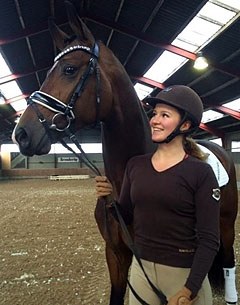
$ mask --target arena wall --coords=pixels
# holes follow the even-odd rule
[[[2,170],[0,179],[20,179],[25,178],[23,179],[30,178],[48,178],[54,176],[70,176],[77,175],[75,176],[82,175],[87,175],[92,176],[93,172],[87,168],[66,168],[62,169],[56,168],[55,169],[51,168],[52,169],[18,169]],[[104,169],[99,169],[102,174],[104,173]]]
[[[5,179],[10,178],[34,178],[32,177],[44,178],[55,175],[93,175],[93,174],[84,163],[80,161],[72,154],[51,154],[40,156],[26,157],[18,153],[1,153],[1,161],[0,178]],[[102,154],[98,153],[93,153],[87,155],[93,164],[104,174],[104,165],[103,161]],[[235,152],[231,153],[235,164],[236,171],[238,184],[240,189],[240,152]]]
[[[64,175],[68,176],[71,175],[93,175],[93,172],[81,161],[76,157],[71,154],[51,154],[40,156],[26,157],[18,153],[1,153],[1,163],[0,178],[5,179],[35,178],[46,178],[51,176]],[[102,157],[102,154],[96,154],[88,154],[87,156],[91,161],[100,171],[102,173],[104,172],[103,168],[104,168]]]

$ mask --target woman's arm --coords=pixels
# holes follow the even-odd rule
[[[207,275],[211,267],[216,254],[219,248],[220,240],[220,190],[214,174],[210,166],[206,165],[202,171],[195,195],[196,215],[196,229],[198,237],[198,246],[195,253],[193,262],[190,273],[185,286],[192,291],[192,297],[194,298],[197,294],[201,286],[204,279]]]

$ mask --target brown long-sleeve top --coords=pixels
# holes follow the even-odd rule
[[[134,232],[134,240],[140,254],[140,257],[146,260],[175,267],[191,268],[190,274],[185,285],[188,288],[192,291],[192,297],[195,297],[201,285],[211,266],[219,247],[219,228],[220,194],[217,181],[211,167],[206,163],[190,156],[165,171],[158,172],[153,168],[151,160],[152,154],[132,158],[128,163],[126,170],[119,202],[120,208],[124,219],[129,225],[133,220]]]

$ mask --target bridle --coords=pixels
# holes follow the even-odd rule
[[[72,141],[77,147],[80,150],[81,154],[77,154],[63,139],[60,141],[62,145],[72,152],[92,170],[96,175],[101,175],[99,170],[97,168],[87,157],[76,137],[72,132],[70,128],[72,123],[75,119],[74,111],[74,107],[78,98],[80,97],[84,90],[85,86],[91,75],[95,74],[96,78],[96,113],[95,126],[99,120],[100,94],[100,73],[98,65],[99,51],[99,46],[96,41],[92,48],[86,46],[80,45],[72,46],[64,50],[55,57],[54,62],[56,62],[66,55],[72,52],[78,51],[82,51],[91,55],[86,69],[81,77],[79,82],[75,88],[68,102],[64,103],[56,98],[44,92],[40,91],[34,91],[28,99],[28,105],[31,105],[36,113],[38,118],[40,122],[44,127],[52,143],[53,142],[51,130],[55,130],[59,132],[64,132],[66,136],[72,140]],[[47,121],[36,105],[36,103],[50,110],[55,113],[50,124]],[[62,116],[66,121],[66,126],[62,128],[57,126],[57,119]]]
[[[98,121],[100,100],[100,74],[98,64],[97,66],[99,55],[99,47],[97,43],[95,43],[92,49],[90,47],[79,45],[72,46],[64,50],[55,57],[54,62],[56,62],[66,55],[72,52],[77,51],[82,51],[91,55],[89,60],[88,65],[85,71],[81,77],[79,82],[75,88],[73,93],[68,102],[65,103],[46,93],[41,91],[36,91],[30,96],[28,100],[28,104],[34,105],[34,103],[39,104],[48,109],[56,113],[52,119],[52,123],[49,127],[50,129],[54,129],[58,131],[64,131],[70,127],[71,123],[75,118],[73,110],[76,102],[83,92],[85,88],[85,85],[91,75],[95,72],[97,82],[96,85],[96,107],[97,111],[96,118],[96,122]],[[55,121],[58,116],[64,116],[67,121],[67,126],[63,128],[58,128],[55,123]],[[41,121],[42,124],[42,118]]]

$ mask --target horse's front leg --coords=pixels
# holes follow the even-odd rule
[[[132,258],[131,251],[127,247],[123,241],[121,229],[119,224],[114,217],[110,211],[108,204],[106,204],[102,198],[98,199],[95,211],[95,218],[97,222],[99,230],[104,239],[106,243],[106,256],[109,272],[111,282],[111,286],[110,305],[124,305],[124,298],[126,290],[128,271]]]
[[[230,304],[234,304],[237,303],[238,297],[236,286],[235,265],[234,245],[235,233],[235,223],[237,215],[238,209],[238,194],[237,189],[235,171],[230,178],[231,183],[221,189],[221,200],[220,221],[220,225],[222,248],[222,260],[224,279],[225,297],[225,301]]]
[[[235,232],[234,231],[234,223],[230,223],[225,219],[221,219],[221,235],[223,255],[222,259],[223,263],[224,281],[225,297],[225,301],[229,304],[236,304],[238,299],[237,291],[236,286],[235,263],[234,248],[233,248]]]
[[[132,259],[132,254],[127,247],[123,244],[116,249],[113,249],[111,245],[106,244],[106,256],[109,272],[111,283],[110,305],[124,305],[124,299],[126,291],[128,272]]]

